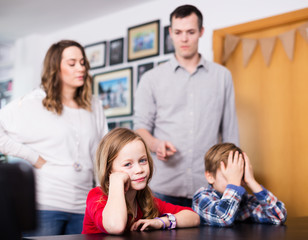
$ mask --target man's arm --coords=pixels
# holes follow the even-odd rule
[[[173,145],[173,144],[167,141],[160,140],[152,136],[150,132],[148,130],[144,129],[137,129],[136,132],[143,138],[150,150],[152,152],[156,153],[158,159],[165,161],[176,152],[176,148]]]
[[[233,83],[232,77],[230,72],[228,70],[225,75],[225,94],[224,98],[225,100],[223,116],[221,126],[222,142],[231,142],[238,146],[239,146],[239,141],[238,124],[236,112],[235,99]]]

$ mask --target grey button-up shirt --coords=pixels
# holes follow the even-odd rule
[[[142,128],[147,130],[155,137],[161,140],[170,141],[177,149],[176,153],[166,161],[161,161],[156,158],[156,154],[152,154],[154,162],[154,173],[150,185],[152,190],[164,194],[172,196],[192,198],[195,191],[201,187],[207,184],[204,174],[205,169],[204,164],[204,155],[210,147],[219,142],[220,135],[223,142],[231,142],[238,145],[238,129],[235,105],[233,84],[231,74],[225,67],[212,62],[205,61],[202,57],[195,72],[191,74],[181,67],[174,56],[171,60],[145,73],[141,79],[136,92],[134,110],[135,110],[134,127],[136,130]]]

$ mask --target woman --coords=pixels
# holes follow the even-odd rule
[[[26,235],[48,235],[81,233],[87,193],[93,187],[93,164],[96,148],[100,140],[107,132],[107,122],[98,99],[91,96],[91,78],[88,73],[89,65],[83,47],[78,43],[67,39],[54,44],[50,47],[45,57],[42,76],[41,87],[33,91],[27,95],[10,103],[0,111],[0,152],[28,160],[34,167],[36,178],[36,194],[38,213],[38,229],[33,233]]]

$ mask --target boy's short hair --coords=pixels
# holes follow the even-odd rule
[[[226,167],[227,165],[229,153],[231,151],[233,151],[233,156],[236,151],[238,151],[240,155],[244,152],[238,147],[232,143],[220,143],[213,146],[209,149],[205,155],[204,159],[205,165],[205,170],[211,173],[215,176],[217,171],[220,167],[220,162],[223,161]]]
[[[183,5],[178,7],[170,14],[170,25],[172,28],[172,19],[173,17],[178,18],[184,18],[191,15],[193,13],[195,13],[197,15],[198,19],[198,26],[200,31],[202,28],[203,22],[203,18],[202,14],[199,9],[192,5]]]

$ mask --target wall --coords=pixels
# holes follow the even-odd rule
[[[270,16],[303,8],[308,6],[307,0],[238,0],[218,0],[214,1],[206,0],[192,0],[188,1],[180,0],[156,0],[124,11],[120,11],[88,22],[42,36],[34,34],[18,40],[16,43],[16,58],[14,75],[13,98],[15,98],[23,95],[40,83],[40,75],[43,58],[48,48],[52,43],[62,39],[73,39],[84,45],[106,40],[112,40],[121,37],[126,37],[127,33],[127,28],[136,25],[157,19],[161,19],[161,28],[169,24],[169,15],[177,6],[188,3],[196,6],[202,11],[204,18],[205,33],[200,42],[200,51],[207,59],[212,60],[212,31],[215,29],[229,26]],[[124,63],[124,65],[135,66],[141,63],[152,61],[150,59],[133,62],[130,64]],[[161,49],[161,55],[155,58],[155,62],[169,58],[164,56]],[[96,70],[94,73],[110,70],[114,68],[108,67]],[[117,65],[115,68],[121,67]],[[136,77],[135,71],[134,76]]]

